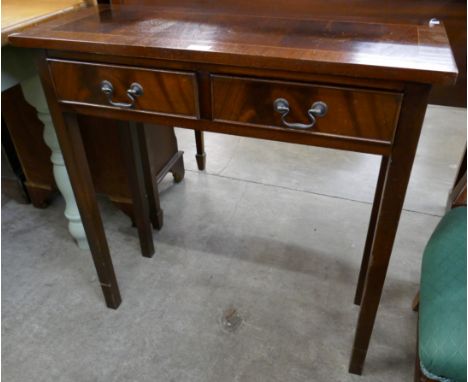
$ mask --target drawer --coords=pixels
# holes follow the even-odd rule
[[[221,76],[214,75],[211,79],[212,83],[212,101],[213,119],[219,121],[262,126],[307,132],[307,133],[333,135],[391,142],[399,113],[402,95],[398,93],[372,91],[364,89],[332,87],[290,82]],[[320,116],[321,105],[312,105],[319,101],[326,104],[326,112],[325,116]],[[276,112],[274,103],[278,99],[282,99],[282,108]],[[315,118],[314,126],[307,128],[303,125],[312,125]],[[312,107],[312,117],[308,114]],[[292,128],[285,125],[292,124]]]
[[[196,117],[198,116],[198,107],[196,79],[194,73],[188,73],[172,71],[155,70],[140,68],[87,63],[81,63],[57,60],[48,60],[58,100],[76,103],[110,106],[112,101],[116,107],[132,109],[160,114]],[[139,84],[142,90],[140,95],[133,93],[127,94],[128,89],[132,89],[132,84]],[[107,93],[103,89],[102,81],[107,81],[106,85]],[[134,98],[134,105],[130,107]]]

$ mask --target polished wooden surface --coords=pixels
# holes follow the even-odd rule
[[[281,127],[288,130],[281,120],[281,115],[273,111],[274,101],[279,98],[283,98],[288,101],[290,109],[286,119],[290,122],[306,124],[310,122],[307,111],[315,101],[323,101],[328,107],[328,113],[323,117],[317,117],[315,127],[303,131],[314,134],[342,135],[352,137],[385,141],[390,142],[393,137],[402,97],[401,93],[380,92],[351,88],[328,87],[311,84],[220,76],[213,76],[212,85],[213,121],[228,121],[238,123]]]
[[[62,101],[103,105],[109,105],[108,97],[101,91],[101,82],[105,80],[110,82],[114,88],[113,102],[129,103],[126,93],[132,83],[137,83],[141,85],[144,91],[142,95],[136,98],[136,109],[171,115],[176,114],[194,117],[198,116],[197,107],[197,94],[195,78],[194,74],[181,72],[149,70],[140,68],[90,64],[85,64],[52,60],[49,63],[58,97]]]
[[[78,10],[19,34],[10,35],[10,41],[19,46],[80,51],[136,57],[161,58],[167,60],[187,60],[192,62],[263,67],[293,71],[311,71],[319,73],[433,83],[455,83],[457,70],[443,25],[430,25],[429,20],[403,21],[374,15],[381,9],[370,2],[366,3],[368,15],[356,16],[354,12],[348,13],[349,3],[343,0],[327,1],[310,0],[308,7],[314,7],[314,14],[294,14],[288,6],[270,15],[277,7],[266,1],[242,3],[230,10],[222,5],[214,7],[201,1],[188,2],[160,0],[150,7],[126,6],[103,6]],[[266,6],[260,13],[254,14],[261,2]],[[298,1],[293,10],[302,2]]]
[[[378,154],[384,156],[379,183],[382,187],[376,194],[367,248],[368,266],[362,268],[363,287],[360,310],[349,370],[353,373],[361,374],[376,316],[426,108],[431,84],[452,84],[456,78],[457,72],[443,24],[412,16],[405,18],[382,14],[382,8],[370,1],[350,2],[335,0],[324,3],[317,0],[297,0],[285,7],[284,2],[259,0],[255,2],[225,0],[215,7],[202,1],[157,0],[152,7],[108,6],[78,11],[19,35],[12,36],[12,43],[45,49],[40,63],[42,79],[84,223],[105,298],[109,307],[118,307],[120,297],[108,248],[76,121],[76,114],[80,114],[187,128]],[[117,65],[144,71],[182,71],[194,77],[197,98],[196,117],[151,112],[157,103],[130,109],[99,102],[72,102],[85,94],[96,94],[102,75],[114,70]],[[301,111],[313,102],[327,100],[331,106],[328,114],[320,118],[310,130],[302,131],[285,128],[270,104],[277,95],[290,100],[293,111],[289,117],[301,118]],[[51,71],[51,62],[68,59],[76,67],[103,67],[84,82],[68,81],[66,71]],[[175,87],[165,95],[169,98],[180,91]],[[123,91],[131,78],[125,78],[121,85]],[[303,6],[315,12],[304,13]],[[61,94],[69,94],[65,101]]]
[[[455,85],[436,85],[431,89],[430,103],[461,107],[466,107],[467,103],[467,7],[466,0],[371,0],[367,1],[357,0],[350,0],[340,6],[343,13],[360,17],[371,16],[397,20],[418,20],[422,22],[435,18],[442,22],[446,30],[459,72]],[[296,16],[313,15],[317,12],[314,3],[306,0],[300,1],[295,0],[294,2],[282,2],[276,1],[272,2],[256,1],[249,5],[258,14],[289,15]],[[237,11],[244,5],[242,0],[223,0],[221,4],[216,4],[227,11],[231,9]],[[139,5],[143,4],[152,5],[156,0],[112,0],[112,4],[128,4]],[[322,3],[321,7],[335,7],[333,2],[328,6]],[[111,0],[100,0],[101,3],[109,3]],[[339,11],[336,7],[335,11]]]
[[[36,116],[36,110],[25,101],[19,86],[2,93],[2,115],[11,136],[24,173],[24,185],[34,206],[45,207],[56,191],[50,160],[51,151],[43,142],[43,126]],[[123,151],[118,136],[116,122],[108,119],[79,116],[79,124],[96,191],[108,196],[112,202],[133,219],[133,206],[129,184],[123,161]],[[4,0],[2,4],[2,44],[7,35],[45,21],[82,6],[95,4],[95,0]],[[182,154],[177,148],[177,144],[172,127],[161,127],[157,129],[146,129],[148,141],[144,143],[151,146],[147,151],[148,160],[144,162],[148,169],[149,177],[153,185],[151,190],[152,200],[158,200],[157,179],[162,177],[170,170],[177,182],[183,179],[184,173]],[[151,211],[154,228],[161,229],[163,220],[163,213],[158,203]],[[19,60],[18,65],[24,64]]]

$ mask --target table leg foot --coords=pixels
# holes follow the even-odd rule
[[[25,186],[28,192],[31,202],[35,208],[41,209],[45,208],[49,205],[52,198],[56,190],[49,188],[38,187],[27,182],[25,182]]]
[[[197,148],[196,159],[199,171],[200,170],[201,171],[205,170],[206,166],[206,155],[204,147],[204,132],[202,131],[195,131],[196,147]]]
[[[200,171],[204,171],[206,168],[206,154],[204,153],[202,154],[196,154],[196,159],[198,168]]]
[[[161,230],[163,226],[164,222],[164,214],[162,209],[158,209],[160,210],[156,210],[151,216],[151,221],[152,225],[155,230]]]
[[[171,169],[175,183],[179,183],[184,179],[185,173],[185,169],[184,164],[183,157],[181,156],[174,165]]]
[[[362,375],[364,361],[365,361],[367,351],[362,351],[358,349],[354,348],[353,347],[352,353],[352,357],[350,361],[349,370],[348,368],[349,373],[357,375]]]
[[[120,306],[121,302],[121,298],[120,293],[118,289],[117,284],[113,285],[109,285],[101,284],[101,286],[104,296],[107,308],[116,309]]]

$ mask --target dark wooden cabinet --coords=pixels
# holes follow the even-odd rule
[[[50,158],[51,151],[44,142],[43,135],[43,125],[36,115],[36,110],[25,101],[21,88],[18,84],[2,93],[2,147],[6,148],[5,152],[10,162],[18,163],[21,168],[18,182],[22,183],[28,194],[31,201],[35,207],[40,208],[46,207],[50,199],[57,190],[54,180]],[[17,200],[18,189],[7,186],[10,182],[3,178],[4,173],[2,173],[2,187],[7,195]]]
[[[126,214],[132,217],[132,199],[130,186],[124,161],[124,149],[119,136],[117,121],[98,117],[80,116],[79,121],[80,128],[95,188],[98,193],[105,195]],[[144,125],[145,143],[147,153],[149,170],[151,176],[152,188],[155,198],[159,201],[158,188],[157,184],[168,172],[172,172],[175,181],[180,182],[184,176],[183,153],[178,150],[177,141],[172,127],[148,125]],[[162,216],[160,223],[156,224],[160,228],[162,224]],[[162,215],[161,209],[157,207]]]

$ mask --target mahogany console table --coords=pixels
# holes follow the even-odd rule
[[[331,0],[258,1],[225,0],[212,3],[201,0],[153,0],[151,6],[107,5],[82,9],[10,37],[14,45],[40,49],[39,69],[69,173],[107,305],[117,309],[121,300],[77,122],[77,114],[84,114],[121,120],[119,128],[128,137],[133,163],[133,196],[143,255],[151,256],[154,251],[139,153],[138,131],[144,122],[215,132],[382,155],[382,161],[355,302],[361,305],[350,363],[350,372],[361,374],[378,307],[430,91],[432,84],[451,84],[456,80],[457,70],[443,24],[435,19],[382,15],[378,3],[368,0],[361,1]]]

